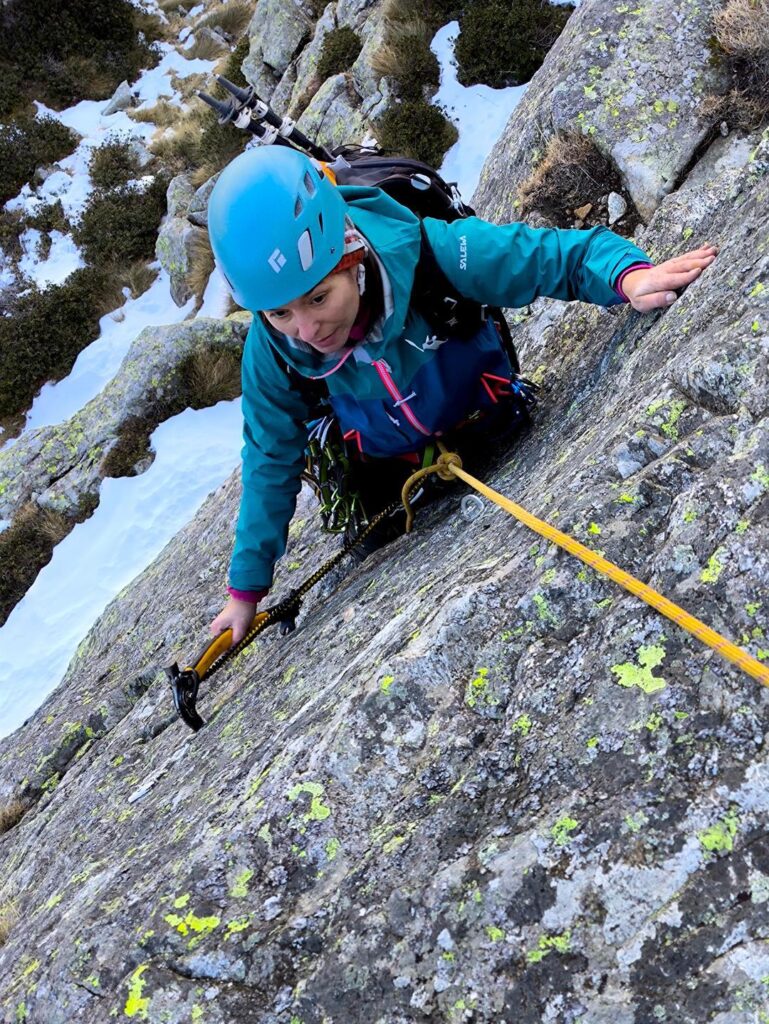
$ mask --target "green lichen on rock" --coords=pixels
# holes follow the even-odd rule
[[[734,839],[738,831],[740,821],[736,808],[731,808],[724,818],[709,828],[698,834],[698,838],[704,850],[710,853],[723,853],[733,851]]]
[[[311,795],[311,801],[309,809],[303,816],[303,821],[320,821],[326,819],[331,813],[331,808],[321,802],[321,797],[324,791],[324,786],[318,783],[312,782],[306,782],[297,784],[290,789],[287,795],[289,800],[294,801],[303,793],[307,793]]]
[[[148,964],[141,964],[135,969],[128,982],[129,993],[123,1011],[125,1016],[131,1018],[137,1017],[142,1020],[148,1019],[148,1011],[150,1003],[150,998],[143,995],[146,982],[142,976],[147,969]]]
[[[613,666],[611,670],[617,677],[617,682],[624,687],[638,687],[645,693],[650,694],[666,688],[665,678],[653,676],[652,669],[661,664],[665,656],[665,649],[658,645],[645,645],[638,650],[638,665],[628,662]]]
[[[557,820],[550,829],[550,834],[556,846],[565,846],[571,841],[571,833],[579,828],[579,822],[575,819],[567,815]]]

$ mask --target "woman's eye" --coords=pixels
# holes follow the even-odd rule
[[[276,310],[269,313],[270,318],[279,319],[283,318],[285,315],[285,311],[281,310]]]
[[[314,296],[312,300],[313,304],[320,305],[324,301],[326,297],[326,292],[318,295]]]

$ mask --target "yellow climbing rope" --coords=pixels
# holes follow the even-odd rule
[[[408,493],[415,480],[434,471],[443,479],[459,478],[541,536],[558,545],[654,608],[764,685],[769,687],[769,669],[749,654],[664,596],[568,535],[532,515],[522,507],[481,482],[465,471],[458,455],[448,452],[441,444],[442,454],[434,465],[418,471],[404,485],[402,498],[407,511],[407,533],[411,528],[413,514],[407,502]]]

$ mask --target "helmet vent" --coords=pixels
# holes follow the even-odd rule
[[[317,190],[316,186],[309,172],[305,172],[304,178],[304,182],[307,193],[310,198],[314,196]]]
[[[298,219],[303,209],[303,205],[301,197],[297,196],[294,208],[294,215],[295,219]]]
[[[314,260],[314,252],[311,235],[309,231],[305,230],[300,237],[297,244],[299,257],[303,271],[307,271],[312,265]]]
[[[318,218],[319,229],[322,236],[324,231],[323,218],[322,213],[319,213]]]

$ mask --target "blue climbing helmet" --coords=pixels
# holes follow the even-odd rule
[[[308,292],[333,270],[343,256],[346,204],[334,185],[309,157],[288,147],[271,145],[247,150],[235,158],[222,172],[211,193],[208,209],[209,236],[216,261],[230,286],[234,298],[243,308],[254,311],[277,308]]]

